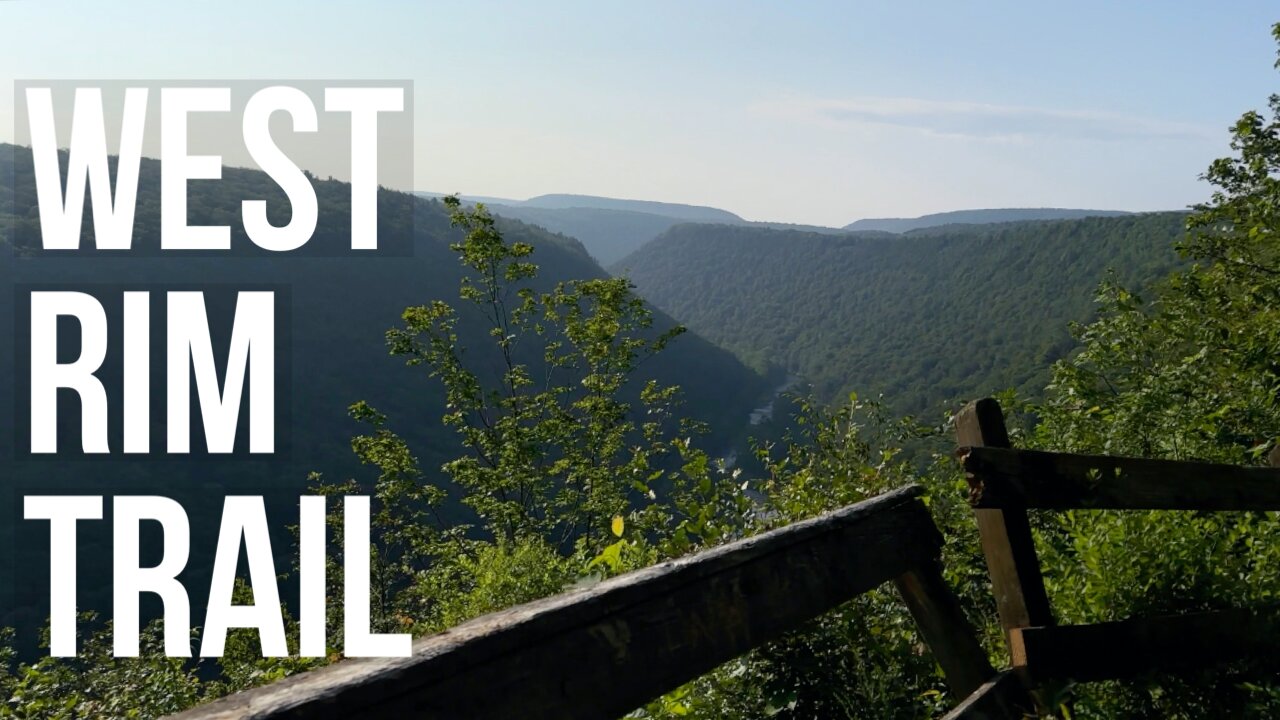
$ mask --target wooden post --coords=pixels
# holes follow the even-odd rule
[[[1033,626],[1049,626],[1054,624],[1037,557],[1026,510],[1007,509],[976,509],[975,514],[982,545],[992,582],[1001,624],[1007,636],[1010,629]],[[981,446],[1007,448],[1011,446],[999,404],[993,399],[988,398],[969,403],[956,415],[956,433],[959,446]]]
[[[923,638],[943,671],[953,695],[962,701],[996,675],[972,628],[965,617],[961,606],[942,576],[940,560],[910,570],[896,578],[894,583],[911,613]]]
[[[1269,464],[1273,467],[1280,468],[1280,442],[1277,442],[1277,444],[1270,453],[1268,457]]]

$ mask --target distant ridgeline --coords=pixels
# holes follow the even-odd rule
[[[389,357],[384,331],[399,324],[404,308],[440,299],[456,303],[462,266],[448,244],[462,240],[440,202],[414,199],[415,256],[391,263],[373,258],[291,257],[159,257],[113,265],[111,259],[29,258],[14,260],[7,245],[10,232],[20,237],[39,232],[30,152],[0,144],[0,337],[7,346],[14,337],[14,282],[62,283],[74,287],[103,283],[231,283],[241,287],[258,283],[288,286],[292,308],[289,346],[292,364],[289,451],[271,462],[271,487],[245,482],[230,488],[219,481],[238,474],[226,467],[205,474],[200,464],[114,458],[110,463],[49,459],[19,465],[9,487],[40,487],[49,493],[110,489],[118,493],[161,493],[179,500],[191,513],[193,553],[213,549],[223,493],[267,494],[269,510],[297,520],[297,496],[306,486],[308,471],[320,471],[329,479],[370,478],[351,452],[351,436],[366,430],[347,417],[347,406],[362,399],[389,416],[389,424],[409,440],[425,471],[439,480],[439,464],[457,457],[455,433],[440,422],[445,406],[443,393],[422,368],[406,368],[402,359]],[[711,446],[729,444],[768,385],[729,353],[689,333],[642,367],[634,381],[637,394],[646,377],[683,386],[686,414],[712,424]],[[241,198],[265,198],[269,206],[289,208],[279,188],[263,172],[227,169],[218,183],[190,183],[189,215],[193,224],[224,222]],[[534,244],[531,260],[541,266],[535,286],[545,290],[564,280],[603,277],[606,273],[575,242],[514,221],[500,222],[508,240]],[[109,530],[97,538],[87,529],[80,543],[82,606],[109,609],[111,562],[92,556],[94,542],[109,546]],[[158,230],[159,162],[142,160],[135,238],[152,243]],[[9,563],[22,562],[23,584],[47,602],[48,558],[33,552],[17,560],[14,552],[0,558],[0,577],[11,578]],[[2,607],[19,609],[0,616],[0,625],[17,625],[29,639],[48,614],[20,594]],[[14,408],[13,392],[25,392],[28,379],[14,376],[13,353],[0,351],[0,407]],[[350,188],[345,182],[313,180],[322,210],[349,204]],[[27,532],[11,491],[0,496],[4,545],[17,547],[8,532]],[[465,312],[457,328],[461,343],[476,347],[491,345],[484,322],[468,323]],[[186,572],[206,579],[187,582],[190,588],[206,587],[210,558],[194,556]],[[15,433],[8,410],[0,414],[0,453],[12,443]],[[34,535],[29,547],[47,548],[47,527],[24,523]],[[668,329],[675,321],[658,312],[653,332]],[[109,387],[120,368],[104,367],[104,381]],[[284,551],[292,545],[287,535],[273,539]],[[325,213],[321,214],[317,236],[325,235]],[[273,492],[287,504],[270,505]],[[214,494],[220,502],[198,502]],[[274,529],[291,523],[271,522]],[[541,358],[524,358],[534,366]]]
[[[682,320],[693,330],[731,350],[759,368],[775,363],[811,382],[822,399],[837,400],[850,391],[881,393],[895,409],[933,415],[941,402],[1016,388],[1032,394],[1045,386],[1051,362],[1069,353],[1074,344],[1067,324],[1092,317],[1094,293],[1110,268],[1125,286],[1142,285],[1163,276],[1180,263],[1173,244],[1183,233],[1183,212],[976,225],[944,225],[897,235],[862,233],[842,236],[725,225],[678,225],[610,269],[629,275],[645,298]]]
[[[477,196],[463,196],[464,201],[484,203],[496,215],[529,223],[580,241],[592,257],[605,266],[617,262],[677,224],[686,223],[711,223],[807,230],[814,232],[840,234],[844,230],[828,227],[747,221],[733,213],[716,208],[672,203],[618,199],[581,195],[554,194],[535,197],[525,201]],[[440,197],[437,193],[417,193],[425,197]]]
[[[683,223],[725,224],[842,235],[852,232],[879,232],[898,233],[950,224],[983,224],[1037,220],[1116,216],[1129,214],[1119,211],[1048,208],[981,209],[940,213],[905,219],[863,219],[840,228],[784,223],[749,221],[731,212],[713,207],[568,194],[548,194],[524,200],[479,196],[462,196],[464,201],[484,203],[496,215],[522,221],[579,240],[591,256],[604,266],[613,265],[676,225]],[[418,192],[419,196],[438,198],[440,193]]]
[[[1115,217],[1132,214],[1122,211],[1051,208],[1005,208],[964,210],[931,214],[913,218],[880,218],[859,220],[843,227],[848,231],[879,231],[897,233],[904,233],[925,228],[956,224],[984,224],[1046,220],[1077,219],[1089,217]]]

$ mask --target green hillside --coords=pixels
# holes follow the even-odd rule
[[[832,400],[851,390],[884,394],[897,408],[914,412],[931,411],[942,401],[980,395],[1015,386],[1030,393],[1044,386],[1049,365],[1074,347],[1067,323],[1090,319],[1094,292],[1109,268],[1125,283],[1138,283],[1161,276],[1179,263],[1172,244],[1182,231],[1184,216],[1178,212],[1119,217],[938,228],[897,236],[837,236],[746,227],[679,225],[612,268],[630,276],[642,295],[710,339],[730,349],[757,367],[779,366],[813,384],[820,396]]]

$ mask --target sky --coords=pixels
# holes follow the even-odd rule
[[[14,81],[40,79],[394,79],[414,82],[413,183],[416,189],[522,199],[546,193],[576,193],[716,206],[751,219],[839,226],[864,217],[904,216],[979,207],[1079,207],[1142,211],[1180,208],[1207,198],[1209,187],[1197,179],[1212,159],[1229,154],[1229,127],[1244,110],[1260,109],[1280,86],[1270,26],[1280,18],[1275,2],[1190,3],[862,2],[645,1],[449,2],[67,2],[60,0],[0,0],[0,141],[14,139]]]

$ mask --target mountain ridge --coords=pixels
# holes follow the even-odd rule
[[[912,218],[868,218],[855,221],[841,228],[847,231],[874,230],[898,233],[949,224],[987,224],[1044,220],[1057,220],[1080,219],[1087,217],[1114,217],[1136,214],[1128,211],[1061,208],[976,208],[927,214]]]
[[[522,200],[489,196],[459,195],[464,202],[485,204],[494,215],[518,220],[579,241],[590,255],[605,267],[615,265],[676,225],[688,223],[755,227],[836,235],[877,232],[900,235],[919,230],[950,225],[973,225],[1098,217],[1116,217],[1135,214],[1127,211],[1063,208],[979,208],[928,214],[913,218],[867,218],[839,227],[770,221],[748,220],[732,212],[709,206],[564,193],[550,193]],[[416,195],[432,198],[444,197],[440,192],[416,191]]]

